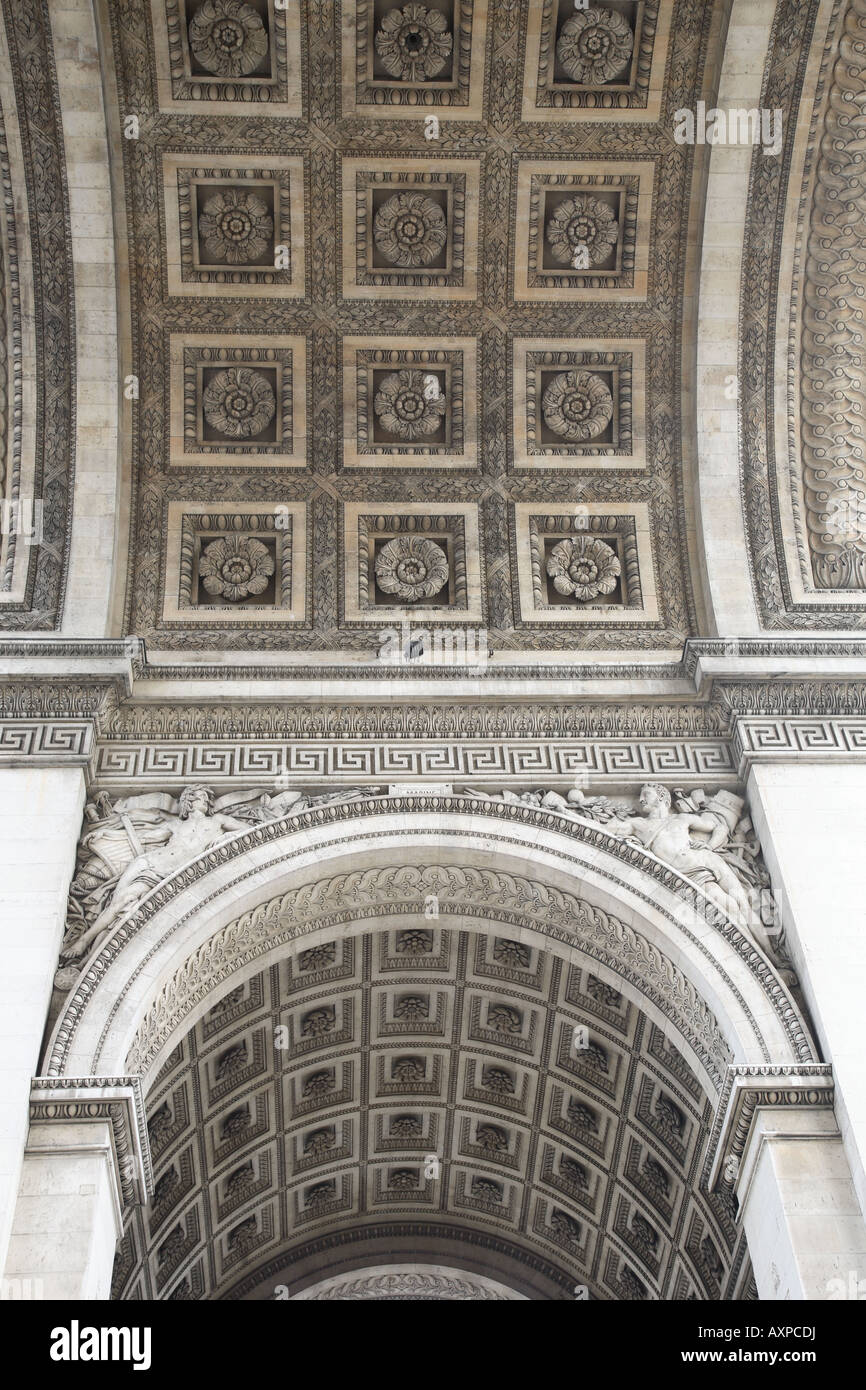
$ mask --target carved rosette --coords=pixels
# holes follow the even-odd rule
[[[448,581],[449,567],[447,556],[442,547],[434,541],[414,535],[397,536],[385,544],[376,558],[375,571],[377,582],[384,593],[396,595],[405,602],[415,602],[420,599],[433,597],[440,592]]]
[[[437,77],[446,66],[452,50],[453,42],[446,17],[438,11],[419,4],[409,4],[400,9],[395,8],[386,14],[375,37],[376,50],[383,65],[392,76],[408,82],[419,82]]]
[[[601,86],[621,76],[629,63],[634,45],[634,35],[625,17],[615,11],[593,7],[576,13],[567,20],[562,29],[556,50],[557,59],[573,81],[586,85]]]
[[[554,587],[559,594],[574,595],[579,601],[587,601],[613,592],[621,571],[620,561],[611,547],[598,538],[580,537],[562,541],[553,548],[547,562],[547,573],[553,580]]]
[[[275,567],[274,561],[267,548],[252,536],[234,535],[214,541],[204,547],[199,563],[199,572],[206,592],[233,602],[264,592]]]
[[[207,253],[216,263],[239,265],[258,260],[265,252],[272,241],[274,228],[273,220],[264,201],[254,193],[243,189],[231,188],[223,192],[216,193],[205,201],[198,223],[200,235]]]
[[[233,438],[248,438],[261,432],[269,424],[275,413],[276,403],[271,385],[265,376],[248,368],[238,367],[222,371],[210,381],[203,393],[203,412],[206,420],[213,428]]]
[[[220,78],[234,78],[246,76],[253,72],[267,54],[269,46],[268,36],[261,18],[254,8],[241,0],[205,0],[195,14],[189,25],[189,40],[192,53],[197,62],[208,72]]]
[[[611,393],[603,379],[597,375],[585,372],[570,372],[557,375],[547,388],[542,399],[542,413],[546,424],[555,434],[572,441],[583,441],[594,438],[601,434],[612,419],[613,403]]]
[[[391,263],[403,267],[417,267],[429,264],[439,256],[447,240],[447,225],[444,212],[437,202],[422,193],[408,192],[397,194],[387,200],[379,209],[374,220],[373,233],[375,244],[383,256]]]
[[[385,377],[374,399],[374,410],[384,429],[408,441],[436,433],[447,407],[446,398],[440,393],[435,395],[422,371],[403,370]]]
[[[554,256],[563,264],[574,265],[577,250],[585,247],[590,266],[598,265],[606,259],[617,242],[619,227],[611,208],[600,200],[589,196],[580,196],[565,201],[557,207],[546,226],[546,237]]]

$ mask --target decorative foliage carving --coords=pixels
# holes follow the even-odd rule
[[[530,948],[521,942],[503,938],[496,938],[493,947],[493,955],[495,960],[502,964],[518,968],[528,968],[530,963]]]
[[[508,1151],[509,1145],[507,1133],[500,1127],[489,1123],[487,1124],[479,1125],[476,1136],[476,1143],[488,1153],[502,1153]]]
[[[303,1097],[311,1097],[326,1094],[335,1088],[335,1076],[333,1070],[327,1069],[310,1074],[303,1082],[302,1093]]]
[[[336,1147],[336,1130],[332,1127],[326,1127],[314,1131],[305,1138],[303,1148],[304,1154],[308,1156],[320,1156],[329,1152]]]
[[[199,562],[199,573],[207,593],[223,597],[232,602],[265,592],[270,575],[274,573],[275,563],[264,544],[250,536],[236,534],[210,542],[203,548]]]
[[[233,438],[247,438],[262,431],[270,422],[276,412],[276,402],[273,390],[266,376],[249,368],[235,367],[218,373],[206,386],[203,393],[203,410],[206,420],[218,431]]]
[[[420,1117],[412,1115],[398,1115],[391,1120],[390,1129],[390,1134],[395,1137],[402,1138],[420,1138],[423,1133],[423,1122]]]
[[[448,558],[442,547],[432,540],[412,535],[403,535],[395,538],[385,544],[379,552],[375,564],[376,579],[383,592],[396,595],[405,602],[415,602],[420,599],[432,597],[439,593],[448,581],[449,571]]]
[[[410,1083],[424,1081],[426,1073],[426,1063],[424,1058],[415,1056],[405,1056],[394,1059],[391,1068],[391,1075],[393,1080]]]
[[[565,1156],[560,1160],[560,1173],[568,1183],[581,1190],[588,1190],[589,1180],[587,1169],[575,1159]]]
[[[311,948],[300,953],[298,960],[299,969],[303,971],[321,970],[333,964],[336,959],[336,942],[327,942]]]
[[[336,1024],[336,1012],[332,1006],[325,1006],[311,1011],[303,1016],[301,1023],[301,1036],[306,1037],[320,1037],[335,1030]]]
[[[427,265],[438,257],[447,241],[447,224],[444,212],[438,203],[421,192],[396,193],[382,204],[375,216],[373,230],[375,243],[382,254],[392,264],[403,267],[414,267]]]
[[[199,232],[209,259],[219,264],[242,265],[258,260],[273,242],[274,222],[264,201],[254,193],[241,188],[230,188],[205,198],[198,222]]]
[[[396,951],[403,955],[415,955],[432,954],[433,948],[433,933],[426,929],[404,929],[398,933],[396,943]]]
[[[841,45],[835,63],[818,154],[805,269],[805,289],[802,311],[801,386],[802,450],[805,514],[814,581],[818,589],[866,590],[866,447],[861,402],[866,381],[862,349],[862,298],[866,290],[866,262],[861,251],[861,208],[866,192],[861,149],[864,128],[863,99],[866,83],[863,43],[866,36],[866,2],[855,0],[846,7]]]
[[[429,1001],[426,997],[415,995],[399,997],[394,1006],[394,1017],[409,1021],[418,1021],[427,1019],[429,1015]]]
[[[582,1101],[573,1098],[569,1101],[567,1111],[569,1120],[580,1129],[593,1133],[598,1133],[599,1129],[598,1117],[594,1111]]]
[[[491,1287],[478,1276],[468,1275],[458,1278],[421,1271],[408,1273],[390,1272],[361,1277],[335,1280],[304,1295],[305,1299],[321,1301],[359,1301],[396,1299],[402,1301],[510,1301],[513,1296],[506,1292]]]
[[[415,1190],[420,1186],[418,1170],[406,1168],[395,1170],[389,1175],[388,1182],[389,1189],[400,1191]]]
[[[641,1170],[642,1175],[649,1187],[660,1196],[667,1198],[671,1191],[671,1182],[668,1174],[659,1161],[651,1155],[647,1155]]]
[[[584,372],[571,372],[558,375],[545,390],[542,400],[542,414],[547,425],[556,434],[571,441],[582,441],[594,438],[606,428],[613,416],[613,401],[610,391],[602,378],[597,375]]]
[[[576,1247],[580,1245],[581,1229],[580,1223],[566,1213],[558,1209],[552,1213],[550,1224],[552,1229],[567,1245]]]
[[[225,78],[236,78],[253,72],[267,54],[269,46],[267,33],[258,12],[242,0],[204,0],[203,4],[197,9],[189,25],[189,40],[191,49],[197,61],[206,71]]]
[[[38,354],[40,406],[34,414],[31,450],[43,513],[43,534],[47,543],[28,545],[21,574],[22,592],[13,602],[10,594],[2,606],[2,627],[26,631],[59,628],[72,532],[72,486],[75,463],[76,313],[71,225],[60,101],[50,16],[43,0],[18,0],[3,5],[8,72],[4,107],[15,120],[27,204],[34,271],[22,271],[21,281],[29,285],[33,297],[28,312]],[[22,409],[31,389],[21,381],[21,316],[16,229],[21,232],[17,190],[13,198],[3,120],[0,113],[0,167],[6,307],[0,314],[4,340],[14,357],[8,377],[5,428],[9,452],[4,499],[28,505],[18,486],[22,461]],[[3,536],[5,563],[15,559],[15,536]],[[12,576],[4,563],[0,588],[7,588]]]
[[[227,1140],[242,1134],[251,1127],[251,1118],[248,1106],[244,1105],[233,1110],[224,1118],[220,1130],[220,1136],[222,1140]]]
[[[384,428],[404,439],[411,440],[435,433],[447,408],[445,398],[440,391],[435,376],[417,371],[405,370],[391,374],[383,380],[374,400],[374,410]],[[428,385],[428,377],[432,380],[435,390]]]
[[[522,1017],[519,1011],[504,1005],[497,1005],[489,1007],[487,1021],[488,1027],[498,1032],[506,1034],[520,1033],[522,1028]]]
[[[585,248],[590,266],[596,266],[606,260],[618,240],[619,226],[609,205],[592,196],[578,196],[560,203],[548,221],[545,230],[545,235],[557,260],[572,267],[575,263],[576,253]]]
[[[580,601],[592,600],[600,595],[613,593],[621,570],[620,562],[614,550],[598,538],[580,537],[559,542],[550,553],[547,563],[547,574],[553,579],[554,587],[558,593],[575,596]]]
[[[515,1085],[513,1076],[502,1068],[494,1067],[487,1067],[482,1070],[482,1086],[494,1093],[502,1095],[511,1095],[515,1093]]]
[[[634,35],[625,17],[615,10],[594,7],[574,13],[564,24],[557,44],[556,55],[559,62],[574,81],[585,85],[600,86],[621,76],[627,67],[634,47]]]
[[[387,12],[375,37],[376,49],[383,64],[392,75],[407,82],[419,82],[435,77],[441,73],[452,53],[453,41],[445,16],[436,10],[417,3],[412,3]]]
[[[612,986],[590,974],[586,984],[586,991],[589,996],[607,1007],[617,1009],[621,1007],[623,1002],[623,995]]]

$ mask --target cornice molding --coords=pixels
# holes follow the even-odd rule
[[[399,698],[383,698],[392,678],[390,668],[375,668],[378,684],[366,699],[358,668],[311,667],[305,674],[317,684],[312,699],[298,668],[236,665],[167,667],[152,664],[138,639],[0,639],[0,766],[62,765],[72,759],[105,787],[205,780],[215,784],[284,775],[303,781],[333,776],[351,781],[510,779],[516,784],[534,775],[568,782],[585,777],[624,782],[647,777],[737,780],[758,758],[860,758],[866,745],[866,640],[707,640],[687,642],[680,663],[658,668],[599,663],[556,668],[540,699],[531,699],[538,671],[509,688],[501,667],[495,678],[471,682],[447,672],[399,671]]]
[[[747,778],[749,770],[755,763],[789,761],[795,759],[799,762],[859,762],[866,759],[866,717],[837,718],[789,717],[740,718],[736,720],[733,738],[733,760],[743,781]]]
[[[833,1073],[831,1064],[806,1063],[799,1065],[729,1066],[727,1075],[708,1142],[703,1177],[711,1192],[722,1184],[733,1190],[747,1150],[756,1112],[760,1109],[822,1109],[832,1112],[834,1097]]]
[[[93,720],[59,719],[19,719],[0,720],[0,768],[66,767],[71,766],[84,768],[89,776],[93,769],[94,755],[96,750]]]
[[[37,1076],[31,1082],[30,1111],[31,1124],[59,1124],[107,1121],[111,1124],[115,1172],[119,1190],[125,1205],[144,1200],[153,1193],[153,1172],[141,1082],[139,1076],[101,1077],[53,1077]]]

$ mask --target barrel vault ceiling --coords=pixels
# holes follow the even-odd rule
[[[394,1255],[493,1274],[529,1297],[573,1298],[578,1284],[594,1299],[710,1299],[752,1297],[744,1238],[724,1200],[699,1189],[704,1136],[714,1108],[700,1080],[669,1037],[607,979],[518,939],[406,916],[384,929],[322,942],[225,991],[168,1056],[146,1100],[156,1188],[151,1205],[133,1210],[116,1262],[114,1295],[131,1299],[274,1298],[283,1287],[290,1296],[336,1272],[392,1262]]]
[[[284,660],[374,660],[382,629],[404,619],[429,627],[485,629],[492,652],[676,651],[697,625],[689,574],[682,450],[680,359],[693,151],[674,142],[672,113],[698,92],[713,6],[696,0],[611,0],[580,13],[569,0],[439,0],[403,5],[387,0],[291,0],[114,0],[109,9],[120,108],[132,316],[130,371],[139,380],[130,443],[133,484],[126,625],[155,652],[270,651]]]

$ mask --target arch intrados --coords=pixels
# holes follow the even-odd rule
[[[540,950],[564,959],[569,965],[582,965],[621,992],[637,1008],[656,1024],[684,1055],[709,1095],[718,1094],[723,1078],[720,1048],[714,1069],[684,1017],[670,1017],[639,985],[606,962],[589,953],[578,940],[570,944],[556,940],[527,924],[515,927],[490,913],[466,920],[459,905],[454,913],[444,912],[436,923],[448,930],[513,936]],[[401,911],[387,914],[356,915],[336,932],[333,924],[320,925],[289,942],[276,942],[260,955],[246,961],[210,987],[190,1006],[176,1026],[167,1032],[157,1051],[146,1054],[140,1072],[145,1096],[170,1053],[224,994],[280,961],[339,936],[358,937],[371,933],[407,927],[428,927],[433,925],[420,909],[414,912]],[[725,1041],[719,1029],[719,1041]],[[128,1070],[138,1071],[133,1064]]]

